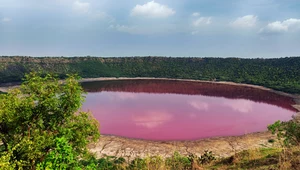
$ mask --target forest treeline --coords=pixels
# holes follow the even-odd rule
[[[300,93],[300,57],[291,57],[267,59],[257,58],[253,59],[231,58],[193,58],[149,57],[111,57],[107,58],[99,57],[37,57],[15,56],[2,56],[0,59],[0,83],[16,82],[20,82],[26,73],[34,71],[38,71],[42,73],[52,73],[56,74],[61,78],[65,78],[67,74],[71,74],[75,73],[84,78],[107,77],[150,77],[167,78],[190,79],[202,80],[223,81],[231,81],[233,82],[260,85],[282,91],[293,93]]]

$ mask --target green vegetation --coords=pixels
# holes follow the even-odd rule
[[[252,150],[248,150],[237,153],[231,157],[223,158],[215,158],[212,153],[208,151],[199,157],[195,155],[184,156],[176,152],[171,156],[164,159],[159,156],[150,156],[143,159],[139,158],[127,162],[124,158],[108,157],[99,159],[91,158],[81,162],[85,165],[93,164],[95,169],[100,170],[181,170],[214,169],[216,170],[221,169],[225,170],[242,169],[263,169],[267,170],[274,169],[282,169],[297,170],[298,167],[300,167],[300,150],[299,146],[294,146],[288,149],[270,148],[264,148]],[[210,160],[204,162],[200,161],[201,159]]]
[[[284,122],[278,121],[268,127],[268,128],[272,133],[277,135],[278,140],[281,141],[283,140],[283,145],[288,147],[292,145],[300,145],[300,124],[299,122],[295,120],[290,120],[292,121]]]
[[[83,100],[82,89],[77,80],[77,76],[69,76],[66,80],[64,84],[60,83],[57,79],[50,75],[40,77],[33,73],[27,75],[25,80],[19,89],[13,89],[6,94],[2,94],[0,100],[0,136],[1,140],[0,145],[0,169],[67,169],[79,167],[78,160],[88,155],[87,144],[99,138],[98,122],[92,118],[91,114],[86,112],[78,112]]]
[[[11,82],[17,82],[21,80],[25,73],[38,70],[44,73],[55,73],[61,78],[65,78],[67,74],[78,73],[78,75],[84,78],[105,77],[154,77],[169,78],[190,79],[205,80],[228,81],[260,85],[282,91],[293,93],[300,93],[300,57],[290,57],[274,59],[251,59],[229,58],[178,58],[156,57],[133,57],[115,58],[81,57],[67,58],[69,57],[58,57],[54,58],[50,57],[39,58],[25,57],[0,57],[0,83]]]

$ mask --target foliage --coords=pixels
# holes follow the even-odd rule
[[[125,168],[125,159],[121,157],[119,158],[112,156],[106,156],[106,157],[98,159],[97,159],[94,157],[90,157],[89,159],[83,160],[80,161],[80,164],[84,167],[88,169],[90,168],[91,169],[96,170],[94,169],[101,170],[124,170]]]
[[[191,163],[192,163],[190,159],[187,157],[180,155],[180,153],[179,152],[175,152],[172,156],[173,157],[166,158],[165,165],[166,163],[166,167],[172,170],[181,170],[190,169],[191,165],[192,167]]]
[[[272,133],[277,135],[278,140],[281,141],[283,138],[283,143],[285,146],[296,145],[300,145],[300,124],[298,121],[292,120],[293,121],[284,122],[278,121],[273,124],[268,126],[268,128]]]
[[[147,170],[148,168],[147,169],[147,164],[145,159],[137,158],[133,160],[132,160],[128,167],[128,170]]]
[[[37,168],[38,169],[45,170],[43,169],[49,170],[56,169],[65,170],[70,169],[71,166],[73,169],[77,169],[79,168],[78,163],[75,156],[76,155],[74,152],[73,148],[69,145],[67,140],[63,137],[60,138],[57,138],[55,139],[56,147],[47,154],[45,158],[42,162],[38,163]]]
[[[164,159],[160,156],[152,156],[147,158],[146,157],[146,162],[148,167],[149,167],[148,169],[163,170],[165,169],[165,165],[163,164],[165,164]]]
[[[198,157],[194,155],[190,155],[189,157],[191,161],[196,161],[199,165],[208,164],[215,160],[216,160],[216,158],[213,154],[212,151],[205,150],[204,153],[205,154],[203,154],[199,157]]]
[[[11,90],[6,94],[2,95],[0,101],[0,137],[2,142],[0,145],[0,164],[6,166],[7,162],[16,169],[35,169],[38,164],[41,167],[55,167],[59,166],[63,169],[70,166],[75,165],[79,157],[83,157],[88,154],[86,146],[89,142],[94,141],[99,138],[98,123],[95,119],[93,119],[90,113],[82,112],[78,112],[84,99],[81,86],[79,85],[77,76],[69,76],[64,83],[60,82],[53,76],[48,74],[42,77],[35,73],[29,73],[26,77],[24,82],[20,88]],[[61,158],[65,155],[68,155],[68,158]]]

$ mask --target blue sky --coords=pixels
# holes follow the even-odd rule
[[[95,56],[164,56],[233,57],[275,57],[300,56],[300,0],[154,0],[30,0],[0,0],[0,55],[60,56],[84,56],[88,55]]]

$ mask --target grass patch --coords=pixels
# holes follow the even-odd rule
[[[263,169],[269,170],[276,169],[293,169],[297,170],[300,166],[300,150],[299,146],[296,146],[288,149],[272,148],[265,148],[250,150],[243,151],[232,156],[227,158],[220,159],[210,166],[204,166],[203,169]]]

